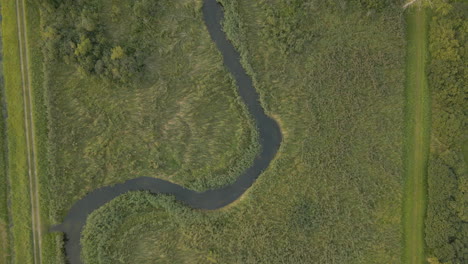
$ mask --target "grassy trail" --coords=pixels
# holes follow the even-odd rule
[[[406,139],[406,184],[404,202],[403,222],[404,234],[404,248],[403,263],[414,264],[425,263],[424,221],[426,206],[427,165],[429,148],[430,110],[429,92],[426,77],[426,72],[425,68],[427,49],[427,15],[424,9],[418,10],[414,9],[409,11],[407,15],[407,36],[408,40],[407,53],[407,86],[406,90],[407,96],[407,107],[406,120],[407,124]]]
[[[38,175],[36,167],[37,161],[35,146],[32,94],[29,67],[28,41],[26,29],[25,4],[24,0],[16,0],[16,5],[18,32],[20,56],[21,72],[24,106],[24,117],[27,148],[27,153],[30,195],[31,201],[32,234],[33,240],[33,251],[34,263],[41,263],[41,231],[40,210],[38,184]]]

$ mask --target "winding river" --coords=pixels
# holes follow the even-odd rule
[[[235,79],[238,86],[238,91],[249,112],[254,119],[259,132],[261,150],[255,158],[252,166],[246,169],[233,184],[219,189],[210,190],[203,192],[197,192],[164,180],[150,177],[139,177],[120,184],[100,188],[91,192],[72,206],[62,224],[53,227],[52,231],[65,232],[65,248],[68,261],[72,264],[82,264],[80,257],[81,252],[80,235],[89,214],[118,196],[129,191],[149,191],[155,194],[171,194],[179,201],[192,208],[211,210],[218,209],[231,203],[237,199],[250,187],[263,171],[267,168],[279,149],[282,139],[282,134],[276,121],[266,115],[259,101],[259,96],[253,86],[252,80],[240,63],[240,55],[226,37],[222,29],[221,22],[224,16],[223,7],[215,0],[205,0],[202,9],[205,22],[211,37],[222,54],[224,63]]]

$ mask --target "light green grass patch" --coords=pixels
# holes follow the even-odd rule
[[[403,256],[403,262],[412,264],[425,263],[424,221],[426,209],[427,175],[427,169],[429,149],[430,125],[430,96],[427,83],[426,74],[427,46],[427,25],[428,16],[425,9],[410,9],[406,15],[407,23],[407,71],[406,94],[407,98],[406,107],[406,120],[405,179],[406,181],[403,212],[403,229],[404,233]]]
[[[11,215],[13,222],[11,248],[15,263],[27,264],[32,262],[31,218],[30,211],[29,182],[26,157],[26,144],[25,140],[23,98],[21,85],[22,85],[20,65],[16,12],[15,1],[2,1],[2,21],[4,68],[4,72],[7,108],[8,114],[7,124],[8,148],[8,172],[10,185]]]

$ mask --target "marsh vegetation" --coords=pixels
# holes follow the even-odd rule
[[[405,24],[401,0],[268,0],[249,1],[221,0],[225,10],[224,30],[240,53],[243,66],[252,77],[263,107],[280,122],[284,139],[278,156],[247,193],[233,205],[218,211],[192,210],[170,197],[142,192],[127,193],[105,205],[90,216],[82,237],[83,259],[88,263],[175,263],[400,263],[402,253],[401,220],[404,176],[405,108]],[[209,37],[201,13],[202,0],[126,0],[40,1],[27,1],[27,20],[37,132],[42,209],[45,226],[60,223],[70,206],[91,190],[141,176],[162,178],[198,191],[216,188],[232,183],[242,170],[250,165],[259,148],[255,126],[237,95],[235,83],[224,67],[221,56]],[[466,90],[466,53],[467,5],[461,1],[433,1],[433,16],[429,26],[429,49],[428,80],[431,91],[431,141],[427,176],[428,192],[425,240],[431,262],[465,263],[467,258],[466,174]],[[4,183],[4,165],[12,177],[10,214],[19,223],[9,230],[12,241],[8,252],[26,252],[30,245],[29,196],[24,179],[27,174],[21,104],[17,34],[13,1],[3,1],[3,22],[5,66],[5,96],[8,101],[7,142],[2,142],[2,127],[0,122],[0,183]],[[62,234],[45,234],[43,260],[49,263],[64,263]],[[7,219],[5,198],[0,201],[0,240]],[[28,252],[16,258],[16,263],[32,263]],[[4,162],[2,143],[10,150]],[[1,184],[0,195],[5,197],[6,184]]]
[[[238,97],[234,82],[223,66],[220,55],[211,41],[199,11],[201,1],[81,1],[47,5],[44,9],[45,32],[56,32],[45,41],[46,67],[46,84],[48,88],[50,157],[52,190],[60,190],[61,199],[51,199],[56,221],[62,217],[71,204],[89,191],[102,186],[141,176],[152,176],[172,181],[195,190],[203,190],[222,186],[233,181],[242,170],[251,163],[258,149],[256,141],[256,129]],[[116,67],[125,80],[87,68],[81,63],[95,60],[102,61],[105,69]],[[111,63],[139,54],[134,60],[138,62],[138,73],[123,74],[120,67]]]
[[[297,263],[354,263],[390,263],[399,261],[401,252],[400,221],[402,186],[402,163],[404,80],[404,30],[400,7],[390,1],[377,10],[353,1],[222,1],[225,9],[225,31],[241,53],[244,66],[252,76],[266,111],[280,120],[284,141],[278,157],[241,200],[234,206],[214,212],[191,210],[167,197],[150,195],[146,193],[130,193],[92,213],[82,239],[85,263],[111,263],[116,261],[127,262],[135,258],[142,263],[150,263],[156,259],[169,263],[173,259],[188,263],[276,263],[280,262]],[[160,237],[168,238],[171,243],[163,244]],[[298,31],[291,34],[280,31]]]

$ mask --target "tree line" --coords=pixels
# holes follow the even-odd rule
[[[430,23],[429,44],[430,58],[428,78],[432,96],[432,116],[431,149],[428,171],[428,204],[426,220],[426,239],[431,263],[448,263],[455,264],[468,263],[468,213],[466,209],[468,204],[468,177],[466,169],[466,146],[468,142],[466,136],[466,116],[468,107],[466,85],[468,78],[466,71],[468,67],[467,46],[468,21],[466,16],[468,9],[468,4],[461,1],[433,1],[433,15]]]

